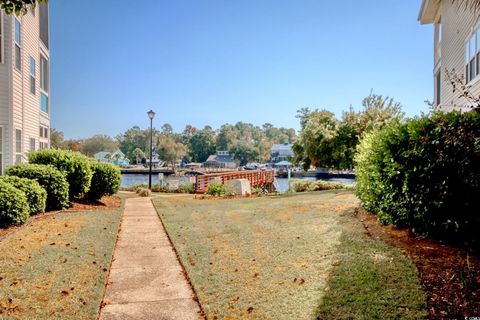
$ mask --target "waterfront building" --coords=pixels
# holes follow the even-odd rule
[[[7,166],[28,161],[26,156],[29,151],[48,148],[50,144],[50,123],[51,115],[50,100],[50,56],[49,25],[49,11],[48,4],[42,3],[31,9],[24,15],[7,15],[0,8],[0,170],[2,174]]]

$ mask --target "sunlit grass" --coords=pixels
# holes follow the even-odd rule
[[[319,316],[326,318],[361,318],[365,315],[376,315],[381,311],[389,318],[398,316],[398,312],[405,312],[406,317],[417,318],[424,315],[424,298],[417,279],[416,270],[409,260],[396,250],[366,236],[362,224],[351,214],[358,202],[349,191],[328,191],[319,193],[252,199],[212,200],[197,200],[190,196],[156,198],[154,202],[192,282],[208,319],[226,318],[315,319]],[[352,305],[347,295],[351,295],[355,301]],[[344,281],[339,283],[335,282],[339,277]]]

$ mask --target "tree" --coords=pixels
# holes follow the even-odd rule
[[[305,169],[312,167],[324,167],[342,169],[353,168],[353,160],[360,137],[376,128],[381,128],[393,121],[401,121],[405,115],[401,110],[401,104],[397,102],[392,98],[374,94],[372,91],[362,102],[363,109],[356,113],[351,106],[348,111],[342,113],[342,120],[337,120],[331,112],[324,110],[317,110],[313,111],[308,108],[303,108],[298,111],[297,118],[299,118],[301,126],[301,131],[299,137],[292,147],[295,154],[294,162],[299,163],[303,163]]]
[[[114,140],[114,139],[107,135],[95,135],[91,137],[84,140],[80,143],[80,152],[88,156],[92,156],[97,153],[101,151],[105,151],[112,152],[118,149],[118,142]]]
[[[140,148],[136,148],[133,152],[133,154],[135,158],[135,163],[138,164],[142,162],[142,158],[143,159],[145,158],[145,154]]]
[[[259,149],[245,141],[237,141],[232,147],[230,152],[234,155],[234,159],[239,161],[241,165],[245,165],[250,162],[256,162],[260,160],[259,158],[260,154]]]
[[[150,129],[144,130],[137,126],[134,126],[116,137],[119,144],[120,149],[126,156],[129,159],[133,162],[135,159],[134,150],[138,148],[142,150],[149,150],[150,146]],[[158,140],[158,133],[155,129],[153,133],[154,138],[154,142]]]
[[[172,168],[175,168],[175,163],[182,158],[187,154],[187,150],[186,146],[181,143],[177,143],[173,138],[169,137],[163,136],[160,142],[160,146],[158,150],[158,156],[162,159],[167,163],[171,164]]]
[[[8,14],[16,13],[17,15],[24,14],[31,8],[34,8],[37,4],[42,3],[47,3],[47,0],[0,0],[0,8],[5,10],[4,11]]]
[[[323,110],[319,110],[311,111],[307,109],[301,109],[298,113],[297,117],[301,119],[301,124],[302,128],[299,139],[293,146],[294,154],[295,152],[294,162],[299,163],[303,163],[303,167],[306,171],[311,167],[331,167],[333,162],[331,157],[333,144],[333,137],[335,136],[339,126],[339,122],[331,111]]]
[[[205,162],[210,154],[214,154],[216,151],[215,137],[213,132],[207,128],[203,130],[199,131],[193,135],[190,139],[189,144],[189,154],[193,162]]]
[[[63,149],[65,148],[64,141],[64,133],[53,128],[50,128],[50,144],[51,148],[59,149]]]

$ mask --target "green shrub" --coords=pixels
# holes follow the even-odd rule
[[[118,192],[121,180],[121,174],[119,168],[111,164],[100,163],[96,162],[91,162],[91,168],[93,172],[90,188],[87,194],[87,198],[94,200],[98,200],[105,196],[113,195]]]
[[[10,184],[21,191],[25,193],[29,206],[29,214],[34,215],[40,213],[45,212],[46,205],[47,193],[45,189],[35,180],[13,176],[2,176],[0,179],[2,181]]]
[[[29,163],[36,164],[51,165],[55,167],[59,170],[66,173],[66,177],[70,187],[69,192],[69,199],[71,200],[76,197],[79,197],[86,194],[89,190],[93,173],[90,166],[91,160],[81,154],[70,151],[54,149],[48,149],[44,150],[29,153]]]
[[[206,193],[213,196],[221,196],[225,194],[225,185],[222,184],[222,183],[215,181],[214,181],[208,184],[207,192]]]
[[[17,189],[12,185],[2,180],[0,183],[0,225],[5,226],[13,224],[20,224],[26,222],[29,216],[29,207],[26,196],[22,191]]]
[[[331,181],[319,180],[294,179],[290,183],[290,187],[293,191],[298,192],[302,192],[321,191],[325,190],[344,189],[353,189],[353,185],[348,185],[336,182]]]
[[[65,174],[56,169],[55,167],[46,165],[30,164],[20,164],[7,168],[6,175],[13,176],[35,180],[47,191],[46,209],[47,211],[64,209],[69,207],[68,195],[69,185],[66,179]]]
[[[415,231],[454,235],[473,235],[480,226],[480,203],[477,198],[480,193],[480,114],[472,112],[466,113],[452,112],[450,113],[435,113],[431,115],[409,120],[405,123],[393,123],[381,130],[375,130],[363,137],[358,147],[358,153],[355,158],[357,175],[357,184],[356,193],[365,209],[376,214],[383,223],[412,227]]]
[[[194,193],[194,184],[192,183],[186,183],[179,185],[177,192],[182,193],[190,194]]]

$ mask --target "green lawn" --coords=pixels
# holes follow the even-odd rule
[[[180,256],[208,319],[224,318],[317,319],[360,319],[389,318],[421,319],[426,316],[424,294],[420,288],[416,270],[412,263],[397,250],[367,236],[360,221],[351,214],[358,202],[349,191],[326,191],[321,193],[299,194],[290,196],[224,200],[196,200],[191,196],[161,197],[154,199],[154,203]]]
[[[123,207],[122,208],[109,210],[74,212],[63,212],[53,215],[42,217],[0,240],[0,319],[95,319],[102,300]]]

